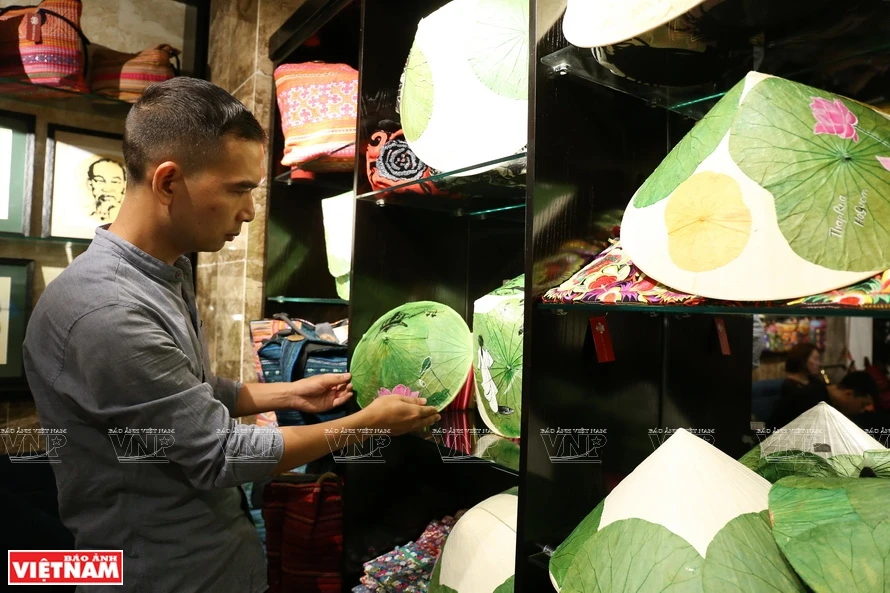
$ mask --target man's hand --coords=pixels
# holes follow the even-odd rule
[[[435,407],[424,405],[427,399],[393,395],[386,395],[375,398],[363,411],[369,420],[369,428],[389,430],[392,435],[396,436],[428,426],[438,421],[440,417]]]
[[[349,382],[351,376],[348,372],[340,374],[322,374],[298,380],[288,384],[286,392],[286,407],[308,413],[318,413],[327,411],[348,401],[353,395],[352,386]]]

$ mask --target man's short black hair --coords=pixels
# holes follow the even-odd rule
[[[128,178],[135,183],[143,181],[149,164],[172,160],[191,170],[214,160],[223,136],[229,135],[246,140],[265,143],[267,138],[262,126],[245,106],[225,90],[207,81],[188,77],[175,77],[166,81],[150,85],[131,109],[126,119],[123,146],[123,151]]]
[[[868,372],[862,371],[854,371],[847,374],[839,383],[839,387],[849,389],[858,397],[870,397],[877,398],[879,395],[879,389],[877,383]]]

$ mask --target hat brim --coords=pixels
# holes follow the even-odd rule
[[[451,171],[502,158],[520,152],[527,143],[528,99],[517,99],[497,94],[480,82],[470,66],[465,49],[468,45],[467,11],[473,9],[473,0],[454,0],[422,20],[418,27],[413,46],[425,56],[433,86],[432,108],[425,128],[418,138],[411,138],[406,129],[406,141],[419,159],[437,171]],[[403,119],[407,110],[414,108],[406,97],[403,84],[400,102]],[[465,174],[480,172],[475,169]]]
[[[704,2],[706,0],[568,0],[567,6],[563,22],[563,34],[572,45],[586,48],[612,45],[628,40],[671,21],[681,16]]]

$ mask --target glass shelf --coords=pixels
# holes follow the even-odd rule
[[[43,237],[18,235],[14,234],[0,233],[0,241],[37,243],[52,244],[66,244],[87,246],[91,243],[91,239],[71,238]]]
[[[476,410],[450,410],[446,408],[440,413],[441,421],[420,431],[412,432],[408,436],[421,439],[436,447],[444,463],[486,463],[491,464],[504,471],[515,475],[519,474],[519,448],[518,439],[507,439],[492,432],[484,423]]]
[[[132,103],[98,95],[64,90],[6,77],[0,77],[0,100],[20,103],[48,108],[75,111],[104,117],[124,119],[132,106]]]
[[[345,193],[353,189],[354,183],[353,172],[323,173],[315,173],[310,177],[292,177],[294,170],[289,170],[274,177],[275,184],[276,183],[294,187],[307,187],[333,190],[338,193]]]
[[[785,316],[858,317],[890,318],[890,305],[870,307],[839,307],[835,305],[789,305],[754,303],[743,305],[712,303],[697,305],[676,305],[648,304],[632,302],[622,303],[550,303],[540,302],[535,305],[541,309],[561,312],[584,311],[593,314],[628,311],[633,312],[644,312],[653,314],[710,315],[781,315]]]
[[[864,103],[879,103],[887,100],[882,84],[883,79],[871,63],[884,63],[890,52],[890,41],[864,17],[856,24],[856,15],[850,14],[848,31],[835,37],[821,38],[821,27],[829,29],[838,23],[815,23],[802,33],[754,36],[749,43],[742,43],[721,55],[727,66],[714,80],[698,86],[671,86],[641,83],[615,74],[597,62],[590,48],[566,47],[543,57],[541,61],[556,76],[568,75],[633,96],[655,107],[661,107],[693,119],[701,119],[734,84],[752,70],[775,75],[842,95],[850,96]],[[890,8],[878,8],[883,19],[890,12]],[[853,75],[857,73],[863,77],[858,82]],[[874,76],[867,77],[870,67]],[[840,75],[846,70],[850,75]]]
[[[357,199],[373,202],[382,207],[394,206],[446,212],[456,216],[476,216],[495,215],[525,208],[526,202],[526,154],[524,152],[446,172],[438,172],[428,177],[409,181],[359,195]]]
[[[332,305],[348,305],[349,301],[337,298],[322,298],[300,297],[268,296],[265,300],[281,303],[298,303],[309,304]]]
[[[695,87],[673,87],[641,84],[616,75],[598,63],[589,48],[579,48],[570,46],[543,57],[541,62],[550,68],[554,74],[562,76],[569,75],[639,98],[654,107],[662,107],[694,119],[701,119],[728,89],[719,92],[714,83]]]

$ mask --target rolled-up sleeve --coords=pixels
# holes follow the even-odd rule
[[[241,382],[236,381],[226,378],[212,375],[208,380],[212,388],[215,398],[219,400],[224,405],[231,416],[235,416],[237,398],[242,386]]]
[[[115,430],[172,432],[174,444],[164,450],[167,458],[181,467],[191,484],[199,489],[223,488],[269,477],[283,454],[283,440],[280,432],[273,428],[237,424],[231,416],[240,383],[222,378],[213,378],[213,384],[201,381],[192,370],[193,364],[167,331],[148,312],[127,305],[110,304],[89,313],[78,320],[70,331],[62,370],[56,381],[56,388],[63,393],[76,394],[77,404],[91,417]]]

